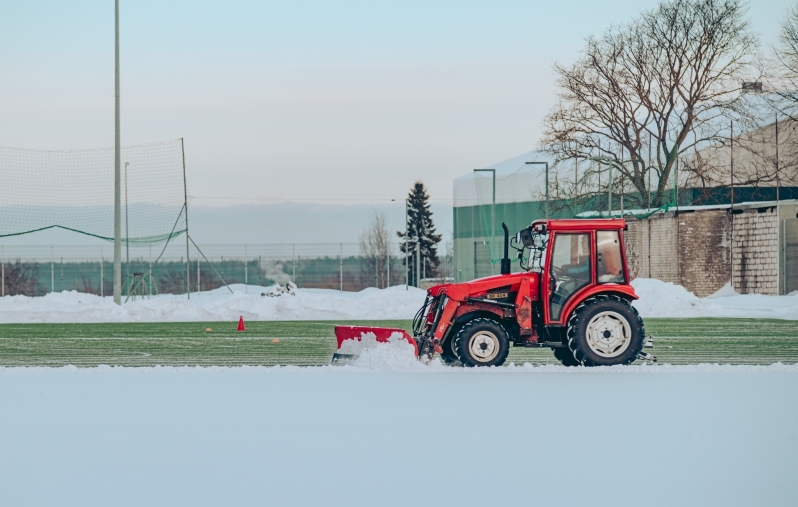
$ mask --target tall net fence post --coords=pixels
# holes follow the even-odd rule
[[[185,160],[184,141],[181,137],[180,142],[182,163],[183,177],[184,202],[185,220],[186,246],[186,281],[187,299],[190,299],[190,275],[189,240],[188,216],[187,195],[186,175],[185,168]]]

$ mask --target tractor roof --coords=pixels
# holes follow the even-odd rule
[[[545,224],[545,228],[550,231],[573,231],[596,230],[620,230],[626,228],[626,223],[624,219],[545,219],[541,220],[537,220],[532,223],[532,227]]]

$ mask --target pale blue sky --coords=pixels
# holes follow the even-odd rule
[[[417,177],[426,181],[434,199],[452,199],[452,178],[533,149],[540,135],[542,118],[556,100],[551,62],[573,60],[587,35],[600,33],[609,24],[624,21],[656,2],[623,0],[554,2],[534,1],[268,2],[122,1],[122,138],[125,145],[184,137],[190,191],[197,205],[257,202],[204,197],[345,200],[362,203],[402,198]],[[4,3],[0,22],[0,145],[59,150],[113,146],[113,1],[60,2],[29,0]],[[767,43],[774,43],[780,20],[791,1],[769,0],[752,3],[750,11],[753,27]]]

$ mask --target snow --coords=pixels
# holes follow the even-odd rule
[[[425,291],[412,287],[396,286],[385,289],[369,288],[359,292],[344,292],[326,289],[291,289],[297,294],[281,293],[274,287],[248,286],[232,284],[233,295],[225,287],[192,295],[190,300],[184,295],[164,295],[127,302],[120,307],[114,304],[111,298],[70,291],[48,294],[42,297],[10,296],[0,298],[0,323],[61,322],[148,322],[237,321],[240,315],[247,320],[308,320],[405,319],[412,318],[425,299]]]
[[[236,321],[241,315],[247,320],[361,320],[411,319],[424,301],[425,291],[397,286],[386,289],[369,288],[359,292],[344,292],[326,289],[303,289],[231,285],[233,295],[225,287],[192,295],[190,301],[183,295],[165,295],[131,301],[121,306],[114,305],[111,298],[75,292],[52,293],[42,297],[10,296],[0,298],[0,323],[71,322],[145,322]],[[737,294],[728,284],[710,297],[699,298],[681,286],[653,279],[637,278],[631,283],[640,297],[634,304],[643,317],[736,317],[798,319],[798,292],[784,296],[772,296],[753,294]]]
[[[593,369],[527,366],[474,370],[421,365],[426,371],[378,371],[356,366],[309,368],[0,368],[0,484],[4,505],[120,506],[229,505],[409,506],[534,505],[555,506],[792,505],[798,494],[794,473],[798,466],[798,374],[796,366],[649,366]]]
[[[794,320],[798,319],[798,292],[782,296],[776,296],[756,294],[737,294],[728,283],[713,295],[703,298],[699,298],[679,285],[654,279],[638,278],[631,282],[640,299],[633,303],[643,317],[732,317],[789,319]]]

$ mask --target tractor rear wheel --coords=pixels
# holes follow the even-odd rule
[[[454,337],[454,349],[462,365],[470,367],[479,366],[501,366],[505,361],[509,352],[509,336],[503,325],[495,320],[487,318],[475,318],[465,324]]]
[[[567,335],[569,348],[577,362],[585,366],[593,366],[629,364],[636,360],[643,347],[645,339],[645,332],[642,319],[628,300],[612,295],[601,295],[586,299],[574,311],[568,320]]]
[[[576,360],[573,354],[570,349],[566,345],[566,347],[553,348],[553,353],[556,359],[561,362],[564,366],[568,367],[579,366],[580,362]]]

